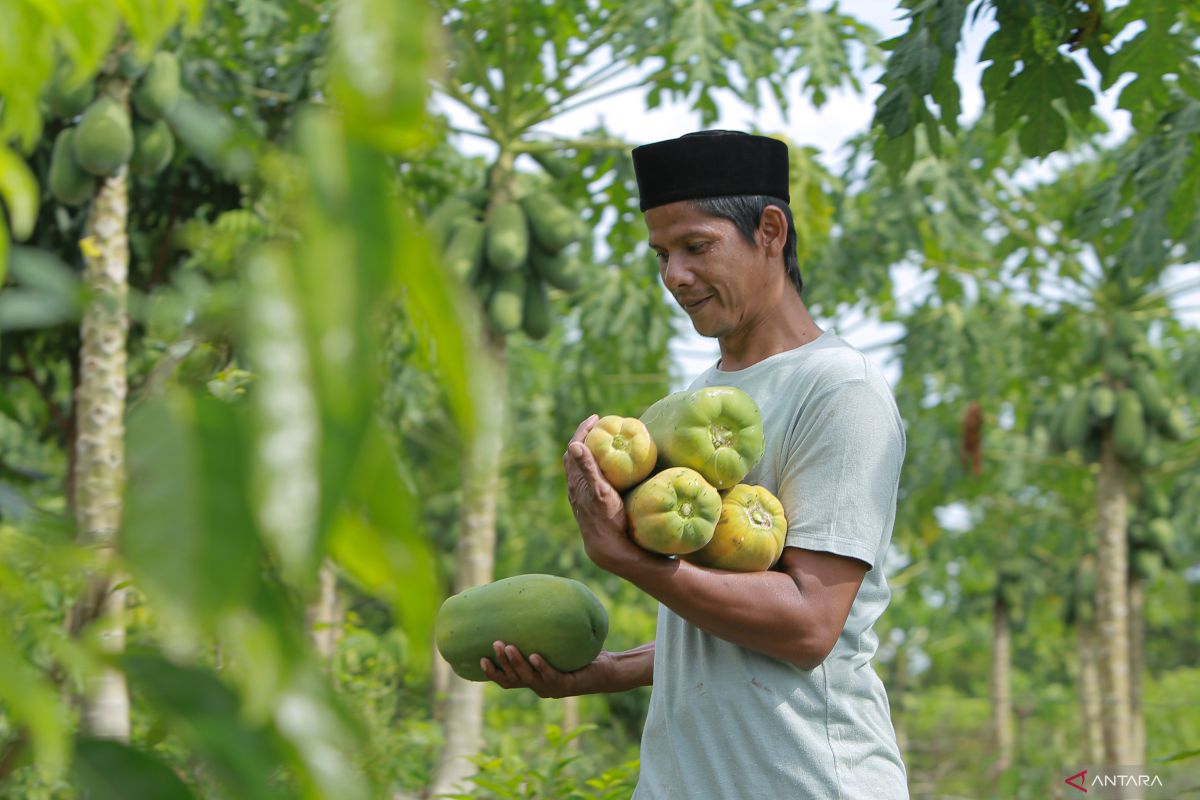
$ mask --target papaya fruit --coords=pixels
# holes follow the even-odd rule
[[[1167,439],[1177,442],[1182,442],[1187,438],[1189,430],[1188,422],[1181,408],[1175,406],[1168,411],[1165,419],[1160,422],[1158,428]]]
[[[1152,423],[1159,423],[1164,422],[1169,412],[1169,408],[1159,383],[1153,373],[1145,369],[1132,369],[1129,375],[1129,382],[1136,391],[1147,416]]]
[[[135,47],[128,47],[119,55],[117,66],[119,74],[131,81],[135,81],[143,76],[150,63]]]
[[[490,321],[496,331],[507,334],[512,333],[521,328],[524,302],[524,276],[517,272],[498,275],[487,302],[487,310]]]
[[[426,224],[434,242],[439,247],[446,248],[457,234],[460,225],[469,222],[476,222],[478,213],[476,208],[464,198],[460,196],[452,196],[440,204],[427,218]]]
[[[1119,381],[1124,381],[1129,378],[1131,367],[1130,359],[1122,353],[1112,350],[1105,354],[1103,366],[1104,372],[1113,379]]]
[[[485,242],[487,262],[498,272],[513,272],[519,270],[528,258],[529,246],[529,229],[523,211],[518,203],[503,203],[495,208],[487,222]]]
[[[529,154],[534,161],[553,178],[562,180],[574,172],[574,165],[568,160],[544,151],[531,151]]]
[[[1066,401],[1066,407],[1061,424],[1060,435],[1060,441],[1064,449],[1070,449],[1083,448],[1088,436],[1090,419],[1089,415],[1090,405],[1090,400],[1088,392],[1078,392]]]
[[[107,97],[101,97],[89,106],[77,127],[72,144],[77,163],[86,171],[99,176],[108,176],[113,174],[129,161],[133,151],[134,141],[128,115],[114,99]]]
[[[608,415],[599,419],[585,437],[584,444],[592,453],[601,472],[609,483],[619,491],[624,491],[640,483],[650,475],[657,461],[657,448],[644,424],[637,418]]]
[[[1142,405],[1134,389],[1124,389],[1118,394],[1113,431],[1113,444],[1117,455],[1126,460],[1135,460],[1141,455],[1146,443],[1146,429]]]
[[[522,329],[526,335],[535,340],[540,340],[548,334],[552,326],[553,318],[553,309],[544,283],[535,276],[527,277],[524,292],[522,315]]]
[[[1166,492],[1159,486],[1147,483],[1142,486],[1142,505],[1152,516],[1168,516],[1171,511],[1171,502]]]
[[[174,55],[168,52],[160,51],[154,55],[131,95],[134,107],[140,115],[151,121],[157,120],[169,114],[174,108],[179,98],[180,90],[180,66]]]
[[[1149,468],[1153,469],[1162,465],[1165,457],[1161,441],[1153,431],[1149,431],[1146,435],[1146,443],[1141,453],[1140,458],[1141,464]]]
[[[437,648],[456,674],[469,681],[486,681],[480,660],[494,658],[493,641],[515,645],[527,658],[536,653],[559,671],[570,672],[590,664],[600,652],[608,632],[608,616],[602,604],[586,585],[572,579],[542,574],[525,574],[470,588],[450,597],[442,604],[435,618],[435,639]]]
[[[763,486],[739,484],[724,493],[720,515],[711,540],[701,549],[681,557],[697,565],[734,571],[746,572],[767,570],[779,559],[784,548],[787,526],[784,510],[779,500]]]
[[[76,130],[69,128],[61,131],[56,138],[52,151],[48,179],[48,186],[52,195],[62,204],[70,206],[77,206],[87,201],[95,191],[95,178],[79,166],[74,155],[73,140]]]
[[[535,241],[544,249],[555,254],[581,237],[580,223],[577,217],[554,197],[545,193],[532,193],[522,198],[520,202],[529,221],[529,228]]]
[[[555,288],[566,291],[574,291],[582,286],[583,272],[577,263],[564,253],[549,253],[535,242],[530,246],[529,260],[533,271],[544,281]]]
[[[481,222],[469,218],[459,222],[444,254],[444,262],[449,272],[460,280],[471,282],[483,269],[484,227]]]
[[[160,173],[170,162],[174,154],[175,144],[174,136],[166,122],[161,119],[153,123],[136,125],[134,132],[135,145],[131,165],[132,171],[143,176],[151,176]]]
[[[94,81],[89,79],[80,84],[71,84],[71,65],[66,62],[60,62],[51,81],[45,90],[42,99],[49,116],[59,118],[72,118],[84,111],[95,97]]]
[[[711,539],[721,512],[721,496],[696,470],[685,467],[672,467],[661,471],[641,483],[627,495],[625,502],[630,537],[643,548],[661,554],[683,554],[693,552],[705,546]]]
[[[1115,412],[1116,402],[1116,395],[1110,387],[1101,383],[1094,386],[1091,391],[1089,400],[1092,413],[1099,419],[1107,419]]]
[[[1133,573],[1144,581],[1153,581],[1161,574],[1163,565],[1163,558],[1158,552],[1151,550],[1137,550],[1132,553],[1130,568]]]
[[[1144,335],[1135,321],[1126,311],[1115,311],[1112,318],[1114,339],[1118,345],[1127,350],[1132,348],[1144,339]]]
[[[660,467],[688,467],[697,471],[716,489],[728,489],[739,483],[763,455],[764,445],[761,413],[753,399],[739,388],[726,386],[711,386],[694,390],[675,392],[654,403],[641,416],[658,448]]]
[[[1169,519],[1160,517],[1152,520],[1146,525],[1147,544],[1152,548],[1160,552],[1169,552],[1173,546],[1175,535],[1174,527]]]

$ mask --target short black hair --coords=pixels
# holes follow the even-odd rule
[[[786,275],[802,297],[803,283],[799,267],[797,251],[797,237],[791,210],[787,202],[779,198],[763,195],[730,195],[693,199],[688,201],[695,207],[708,215],[728,220],[733,223],[744,240],[754,247],[757,243],[755,235],[765,209],[772,205],[780,208],[786,218],[788,231],[783,253]]]

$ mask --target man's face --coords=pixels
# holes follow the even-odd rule
[[[748,244],[731,221],[707,215],[685,200],[647,210],[644,215],[651,247],[656,251],[662,282],[690,317],[696,331],[703,336],[720,338],[741,332],[756,322],[764,310],[775,305],[786,277],[782,269],[769,263],[764,248]]]

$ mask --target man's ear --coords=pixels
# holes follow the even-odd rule
[[[766,248],[768,257],[774,257],[783,253],[786,244],[788,232],[787,220],[784,213],[778,206],[768,205],[761,214],[758,230],[762,243]]]

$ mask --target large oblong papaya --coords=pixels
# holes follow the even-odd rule
[[[70,206],[77,206],[87,201],[93,194],[95,187],[95,178],[81,168],[76,161],[73,149],[74,128],[66,128],[58,134],[53,147],[49,169],[48,186],[52,194],[60,203]]]
[[[158,52],[153,57],[145,72],[132,93],[131,98],[136,109],[142,116],[151,121],[163,118],[173,110],[180,94],[180,69],[178,61],[173,54],[166,52]]]
[[[753,399],[741,389],[728,386],[712,386],[689,391],[675,392],[654,403],[641,416],[658,448],[660,466],[688,467],[697,471],[714,487],[721,490],[731,488],[741,481],[763,455],[764,445],[761,413]]]
[[[516,272],[498,275],[486,305],[489,320],[497,332],[508,334],[519,330],[522,326],[525,286],[525,279],[522,273]]]
[[[701,549],[681,557],[701,566],[744,572],[763,571],[769,569],[781,556],[785,542],[787,527],[786,517],[781,502],[763,486],[739,484],[723,494],[721,512],[712,539]]]
[[[720,494],[696,471],[686,467],[672,467],[657,473],[634,488],[625,499],[625,504],[630,537],[644,549],[663,554],[672,555],[694,552],[711,541],[721,510]]]
[[[543,193],[533,193],[521,198],[520,202],[525,212],[534,240],[546,250],[555,253],[580,238],[580,224],[578,218],[551,195]]]
[[[524,264],[528,256],[529,248],[529,231],[524,212],[518,203],[504,203],[495,208],[487,222],[486,241],[486,252],[488,263],[499,272],[514,272]]]
[[[527,657],[537,653],[558,671],[569,672],[590,664],[600,652],[608,631],[608,616],[599,599],[583,584],[572,579],[542,574],[526,574],[512,577],[468,589],[447,599],[438,611],[435,621],[436,647],[457,675],[467,680],[487,681],[480,659],[494,657],[492,645],[497,640],[514,645]]]

